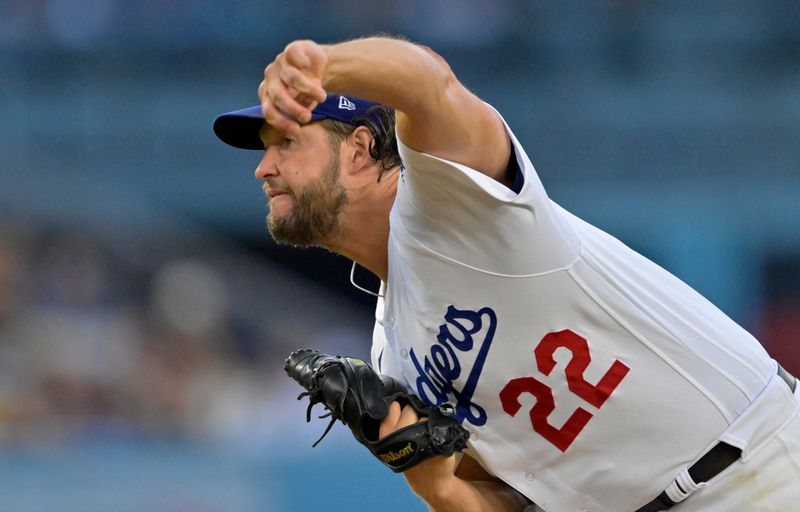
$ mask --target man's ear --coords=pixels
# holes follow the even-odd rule
[[[351,161],[349,162],[355,170],[359,170],[364,167],[370,166],[373,161],[369,151],[374,140],[371,132],[366,126],[358,126],[347,138],[346,142],[349,150],[347,156]]]

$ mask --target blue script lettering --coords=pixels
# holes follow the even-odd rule
[[[451,394],[455,400],[455,416],[460,421],[466,420],[476,426],[485,425],[487,418],[485,410],[472,401],[496,328],[496,314],[491,308],[485,307],[477,311],[461,310],[449,305],[444,317],[445,323],[440,325],[436,343],[431,347],[430,356],[424,356],[422,365],[412,348],[409,355],[419,374],[416,384],[419,397],[434,407],[448,401]],[[479,346],[475,361],[462,389],[455,389],[453,384],[461,375],[461,364],[458,353],[471,352],[476,345],[476,341]],[[488,320],[483,339],[477,340],[472,337],[484,329],[484,319]]]

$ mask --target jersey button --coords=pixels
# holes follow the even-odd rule
[[[403,359],[407,359],[408,357],[408,352],[406,349],[402,349],[400,352],[400,354]]]
[[[535,474],[532,472],[526,472],[525,475],[526,480],[531,481],[533,481],[535,478]]]

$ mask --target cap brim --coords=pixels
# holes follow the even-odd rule
[[[264,120],[261,108],[261,106],[255,106],[219,115],[215,120],[213,124],[213,129],[218,138],[227,144],[240,149],[257,150],[264,150],[264,144],[260,137],[260,131],[264,124]]]
[[[265,150],[264,144],[260,132],[265,123],[261,106],[255,106],[219,115],[213,123],[213,129],[218,138],[227,144],[240,149],[257,150]],[[322,113],[313,110],[310,121],[317,121],[329,117]]]

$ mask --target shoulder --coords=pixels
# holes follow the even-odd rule
[[[428,97],[427,103],[413,114],[397,112],[397,133],[400,140],[408,147],[420,152],[464,165],[500,182],[506,179],[506,170],[511,151],[511,144],[506,132],[506,125],[496,110],[479,98],[460,82],[448,67],[445,79],[437,81],[438,93]]]

